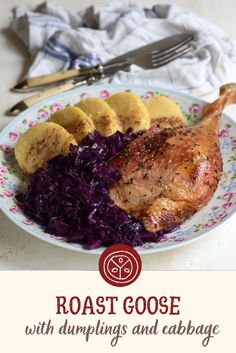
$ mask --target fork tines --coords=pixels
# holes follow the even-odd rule
[[[151,60],[153,68],[156,68],[164,65],[184,55],[189,53],[192,49],[193,48],[192,43],[192,38],[188,38],[180,43],[169,48],[163,51],[154,50],[151,54]]]
[[[151,57],[153,69],[164,65],[184,55],[189,53],[192,49],[193,48],[191,44],[188,44],[181,47],[181,48],[165,51],[158,53],[152,53],[152,57]]]

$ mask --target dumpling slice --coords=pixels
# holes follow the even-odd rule
[[[74,136],[78,143],[80,143],[89,133],[93,133],[95,130],[95,126],[93,120],[83,111],[78,107],[72,106],[59,111],[58,111],[51,115],[49,121],[52,122],[56,123],[62,126],[69,132]]]
[[[105,100],[109,105],[116,113],[122,124],[123,130],[125,132],[130,128],[132,128],[133,132],[137,132],[141,130],[145,130],[149,129],[150,125],[150,116],[148,111],[146,107],[143,103],[138,97],[133,94],[129,92],[119,92],[112,95]]]
[[[20,137],[16,144],[14,151],[16,159],[19,165],[23,172],[27,174],[31,174],[36,171],[37,168],[46,166],[48,160],[60,154],[67,155],[69,152],[69,148],[71,144],[77,145],[75,138],[66,130],[61,126],[57,124],[50,122],[46,122],[31,127],[22,135]]]
[[[122,127],[120,122],[114,110],[104,101],[100,99],[96,98],[90,98],[83,100],[76,104],[76,106],[83,110],[93,121],[97,130],[104,136],[109,136],[113,134],[117,131],[122,131]]]
[[[180,125],[184,124],[184,118],[182,113],[178,105],[170,99],[164,96],[157,96],[153,98],[144,102],[145,105],[149,112],[151,120],[151,125],[157,121],[163,121],[163,119],[165,119],[171,123],[171,119],[174,119],[175,121],[180,123]]]

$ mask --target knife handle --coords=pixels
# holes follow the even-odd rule
[[[39,93],[26,98],[18,103],[10,109],[9,113],[12,115],[17,115],[21,112],[29,107],[33,106],[35,104],[40,102],[45,99],[57,94],[64,92],[73,88],[76,86],[81,85],[87,83],[84,81],[82,81],[76,84],[69,82],[71,83],[66,83],[46,90]]]
[[[28,86],[30,87],[34,87],[38,86],[45,85],[56,82],[71,78],[72,78],[78,75],[79,74],[79,70],[77,69],[72,69],[70,70],[58,72],[52,74],[39,76],[37,77],[29,78],[27,81]]]
[[[37,87],[54,83],[68,79],[73,78],[79,75],[80,71],[81,70],[75,69],[71,69],[71,70],[56,72],[51,74],[45,75],[29,78],[19,83],[15,86],[14,85],[13,90],[20,91],[25,91],[30,88],[34,88]]]

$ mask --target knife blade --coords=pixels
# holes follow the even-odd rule
[[[146,45],[142,47],[135,49],[110,60],[103,65],[99,65],[95,67],[90,68],[78,69],[73,69],[61,72],[57,72],[52,74],[29,78],[15,85],[12,90],[20,92],[26,92],[33,88],[35,88],[62,81],[63,81],[77,77],[83,80],[88,76],[90,76],[99,73],[99,66],[105,67],[113,64],[117,64],[123,61],[129,61],[129,65],[135,62],[135,64],[145,68],[144,62],[141,55],[150,52],[159,52],[166,51],[166,53],[174,48],[178,49],[177,48],[185,43],[189,41],[193,38],[192,34],[188,33],[183,33],[168,37]],[[138,57],[141,60],[137,60]]]

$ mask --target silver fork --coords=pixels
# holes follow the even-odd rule
[[[105,75],[105,76],[114,74],[117,70],[126,70],[133,64],[141,67],[145,69],[154,69],[162,66],[167,64],[176,59],[190,53],[193,48],[192,43],[192,37],[182,42],[167,49],[163,50],[152,50],[149,52],[137,54],[136,56],[131,57],[121,60],[114,59],[103,65],[99,65],[91,70],[92,69],[85,69],[81,71],[80,79],[84,74],[89,74],[89,72],[93,75],[100,74],[101,76]],[[80,80],[79,79],[74,80]]]
[[[165,65],[191,52],[193,48],[191,41],[187,41],[187,42],[179,44],[179,45],[171,48],[164,51],[157,51],[155,50],[149,53],[148,53],[138,56],[132,60],[133,59],[128,59],[129,63],[129,65],[134,64],[135,64],[142,67],[146,69],[154,69]]]

